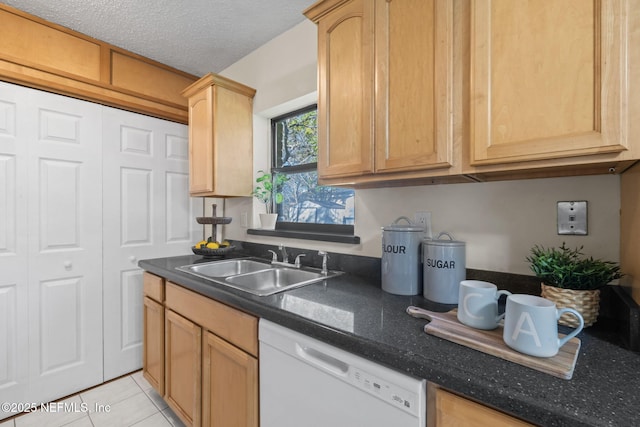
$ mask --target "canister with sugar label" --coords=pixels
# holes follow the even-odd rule
[[[413,223],[406,217],[402,216],[396,219],[391,225],[383,227],[381,269],[382,289],[387,292],[398,295],[418,295],[422,293],[422,287],[420,245],[425,236],[424,228]],[[408,224],[400,224],[403,219]]]
[[[423,294],[425,298],[431,301],[446,304],[458,304],[459,288],[460,282],[466,278],[466,271],[465,242],[457,241],[448,233],[442,231],[436,239],[423,241],[423,278],[424,276]],[[444,236],[448,237],[448,239],[440,239]]]

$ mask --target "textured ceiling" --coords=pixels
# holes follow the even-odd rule
[[[0,0],[0,2],[125,49],[198,76],[211,72],[219,72],[265,43],[304,20],[303,10],[316,0]]]

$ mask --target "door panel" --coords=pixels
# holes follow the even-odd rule
[[[122,308],[121,306],[121,334],[120,347],[123,352],[132,351],[137,351],[136,347],[141,343],[143,330],[139,328],[138,309],[137,305],[139,300],[139,296],[143,289],[142,278],[137,269],[121,270],[120,291]]]
[[[61,249],[77,249],[81,247],[80,237],[79,220],[78,216],[82,209],[80,202],[82,198],[78,191],[81,184],[81,173],[82,163],[78,162],[44,159],[39,159],[39,179],[38,188],[40,193],[39,202],[40,211],[39,238],[40,252],[55,251]],[[66,191],[56,191],[56,189],[66,189]]]
[[[42,375],[47,375],[58,370],[67,368],[82,362],[82,349],[84,345],[84,337],[82,333],[82,318],[81,295],[84,290],[85,285],[79,277],[58,279],[40,282],[40,298],[42,305],[41,309],[39,329],[42,335],[40,353],[40,367]]]
[[[151,231],[153,226],[152,221],[152,182],[151,180],[152,170],[148,169],[137,169],[122,167],[120,170],[120,204],[122,216],[121,220],[120,229],[121,238],[119,246],[151,245],[152,241]]]
[[[199,239],[200,228],[194,219],[202,213],[202,199],[189,197],[188,180],[188,143],[186,126],[132,113],[105,107],[103,111],[104,211],[104,300],[105,380],[142,368],[143,290],[142,270],[137,267],[138,260],[191,253],[190,247]]]
[[[190,217],[190,210],[180,209],[189,199],[184,196],[189,194],[189,177],[186,173],[167,172],[165,176],[166,182],[166,201],[165,206],[166,228],[165,243],[169,244],[173,243],[180,245],[186,242],[191,242],[193,232],[199,230],[194,230],[193,217]]]

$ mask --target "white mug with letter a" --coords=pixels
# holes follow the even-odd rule
[[[522,353],[539,357],[551,357],[556,355],[560,348],[583,329],[584,323],[582,316],[576,310],[569,308],[557,309],[553,302],[544,298],[531,295],[518,294],[507,297],[503,336],[505,343],[510,347]],[[579,327],[563,338],[558,338],[558,320],[563,313],[571,313],[579,319]]]
[[[457,317],[460,322],[468,326],[479,329],[488,330],[497,328],[500,321],[504,316],[504,314],[498,314],[498,300],[501,295],[511,295],[510,291],[502,290],[498,291],[497,286],[489,282],[474,280],[464,280],[460,282]]]

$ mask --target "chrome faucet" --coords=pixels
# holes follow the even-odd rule
[[[323,257],[322,262],[322,269],[321,273],[324,275],[328,275],[327,262],[328,257],[328,253],[324,251],[320,251],[319,250],[318,255]]]
[[[307,256],[305,254],[301,254],[297,255],[293,265],[289,261],[289,256],[286,249],[283,244],[279,244],[279,249],[282,255],[282,261],[278,261],[278,256],[276,252],[272,250],[267,250],[272,254],[272,258],[271,265],[279,265],[287,267],[294,267],[298,269],[302,267],[301,261],[301,257]]]

